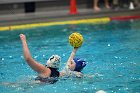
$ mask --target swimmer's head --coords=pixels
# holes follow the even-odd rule
[[[52,55],[48,60],[46,64],[47,67],[55,68],[59,69],[60,65],[61,57],[57,55]]]
[[[84,67],[86,66],[86,62],[85,61],[80,59],[81,58],[75,58],[73,59],[75,63],[75,67],[74,71],[76,71],[81,72]]]

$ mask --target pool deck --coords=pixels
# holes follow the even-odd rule
[[[132,16],[130,15],[140,16],[140,8],[134,9],[135,10],[121,9],[116,11],[114,10],[106,10],[106,9],[99,12],[95,12],[93,9],[89,8],[85,9],[78,9],[78,14],[72,15],[69,14],[69,10],[65,10],[61,9],[63,10],[53,11],[55,10],[51,11],[43,12],[30,13],[24,14],[26,13],[20,14],[16,14],[4,15],[0,15],[0,27],[14,25],[28,24],[33,23],[39,23],[52,22],[56,22],[72,20],[86,19],[93,18],[109,17],[120,16]]]

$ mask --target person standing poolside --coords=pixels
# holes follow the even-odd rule
[[[93,6],[94,4],[93,9],[97,12],[101,11],[101,10],[98,5],[99,0],[93,0]],[[105,4],[105,7],[108,9],[110,9],[109,1],[108,0],[104,0]]]
[[[24,57],[26,61],[31,68],[38,73],[38,77],[34,80],[38,80],[42,82],[54,83],[58,80],[57,79],[60,75],[59,71],[58,71],[60,64],[60,58],[61,60],[60,56],[56,55],[52,55],[48,60],[45,66],[39,63],[33,59],[30,53],[26,40],[26,36],[24,34],[20,34],[20,37],[22,44]]]

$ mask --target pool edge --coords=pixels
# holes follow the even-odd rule
[[[74,20],[66,21],[54,22],[50,22],[38,23],[34,23],[28,24],[18,25],[4,26],[0,27],[0,31],[4,31],[11,30],[9,31],[13,30],[22,29],[33,28],[38,27],[49,26],[60,25],[75,24],[84,24],[82,23],[87,24],[91,23],[94,24],[100,24],[107,23],[113,20],[123,20],[136,19],[140,19],[140,16],[138,15],[134,15],[132,16],[123,16],[109,17],[94,18],[84,19]]]
[[[38,27],[49,26],[60,25],[75,24],[84,24],[82,23],[86,24],[89,23],[96,24],[107,23],[111,21],[109,17],[105,17],[101,18],[97,18],[87,19],[73,20],[67,21],[53,22],[38,23],[34,23],[28,24],[18,25],[6,26],[0,27],[0,31],[14,30],[21,29],[33,28]]]

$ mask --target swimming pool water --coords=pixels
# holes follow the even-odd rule
[[[140,26],[140,20],[129,20],[127,21],[114,21],[107,24],[102,24],[98,25],[92,24],[67,25],[58,26],[42,27],[29,29],[10,31],[6,31],[0,32],[0,89],[0,93],[94,93],[101,90],[107,93],[140,93],[140,29],[139,24]],[[57,83],[53,84],[37,84],[33,82],[34,78],[37,74],[27,65],[23,57],[22,50],[21,42],[19,38],[19,34],[22,33],[26,35],[29,48],[34,59],[43,64],[45,64],[47,59],[52,55],[56,54],[60,55],[62,59],[61,66],[61,71],[64,66],[71,52],[72,48],[68,42],[68,37],[71,33],[76,31],[79,32],[84,36],[84,42],[81,48],[80,47],[76,55],[76,56],[84,59],[87,61],[87,65],[82,72],[85,74],[92,75],[92,78],[86,77],[80,79],[78,78],[72,78],[60,79]]]

